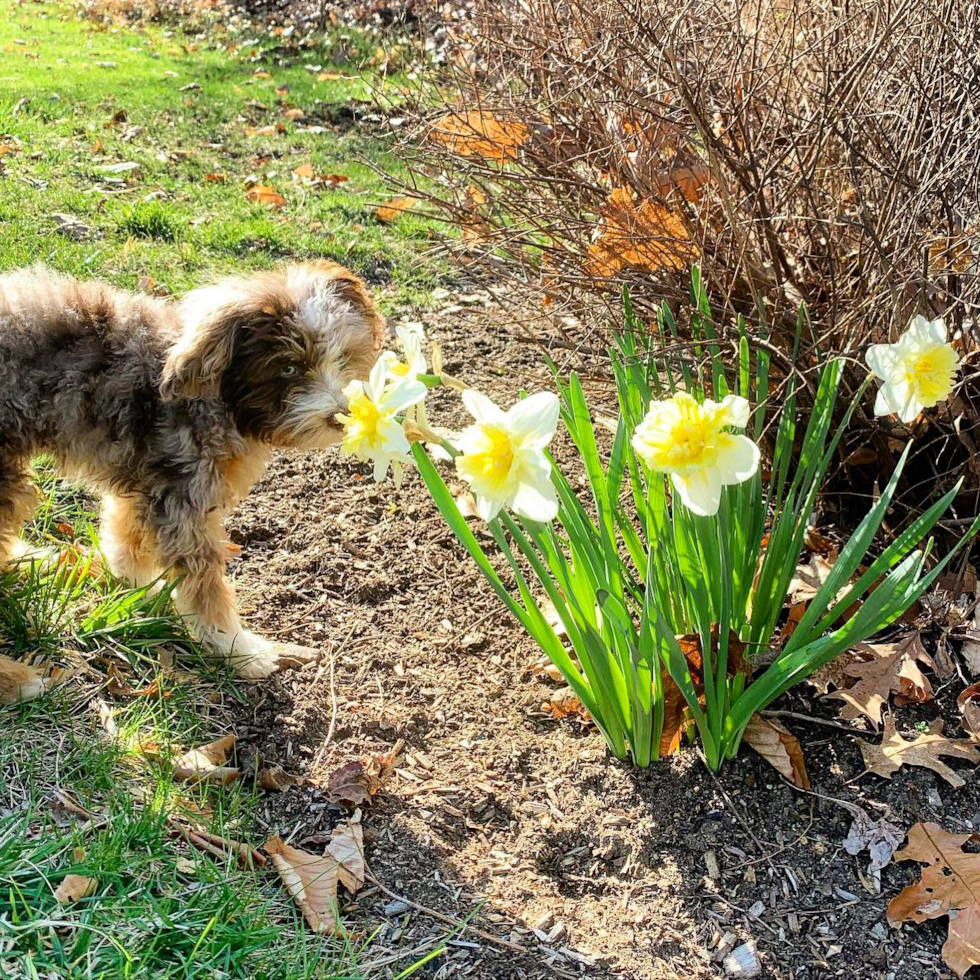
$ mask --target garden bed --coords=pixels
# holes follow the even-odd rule
[[[232,725],[244,744],[291,772],[309,774],[322,787],[332,770],[352,759],[405,744],[401,763],[366,813],[368,863],[384,889],[372,888],[344,911],[347,925],[366,934],[381,923],[385,943],[412,947],[447,924],[395,901],[390,893],[476,926],[523,952],[466,931],[430,971],[496,980],[556,975],[672,980],[722,975],[725,950],[755,942],[765,976],[811,978],[837,975],[904,980],[946,976],[940,957],[946,920],[898,931],[886,925],[886,903],[913,878],[914,863],[886,867],[879,895],[865,872],[868,856],[851,857],[842,848],[852,817],[839,800],[861,804],[876,819],[888,805],[900,827],[932,819],[952,831],[980,825],[980,797],[974,777],[956,791],[928,771],[903,769],[891,781],[864,775],[858,737],[825,725],[783,719],[800,736],[812,783],[810,794],[792,787],[747,748],[714,779],[690,748],[644,772],[610,759],[599,733],[574,715],[556,720],[540,709],[559,686],[531,672],[538,652],[500,605],[440,518],[415,474],[400,489],[372,483],[365,469],[328,455],[281,457],[232,522],[232,537],[243,549],[235,573],[246,611],[257,630],[324,649],[323,662],[256,688]],[[506,404],[514,391],[548,383],[542,358],[496,317],[491,294],[476,292],[427,320],[431,338],[444,344],[447,368]],[[324,833],[340,815],[314,786],[264,798],[263,821],[297,842]],[[953,733],[958,683],[939,688],[932,704],[899,711],[900,728],[946,713]],[[806,685],[773,707],[834,720],[833,702],[821,703]]]

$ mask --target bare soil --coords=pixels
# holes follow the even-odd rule
[[[814,791],[795,790],[747,748],[715,778],[691,748],[642,772],[610,758],[596,730],[573,717],[553,721],[540,707],[558,686],[530,671],[537,650],[505,613],[440,517],[414,473],[400,490],[372,482],[366,468],[326,453],[281,456],[232,521],[231,537],[243,550],[233,570],[251,626],[271,636],[322,648],[322,662],[250,688],[250,702],[233,721],[242,746],[320,785],[340,764],[405,743],[404,758],[365,814],[368,863],[377,881],[343,909],[348,927],[367,935],[380,925],[384,945],[407,950],[448,927],[415,906],[471,923],[500,942],[467,930],[453,934],[448,952],[416,975],[514,980],[563,976],[636,980],[690,980],[724,975],[724,954],[744,942],[756,943],[764,977],[917,980],[951,976],[940,960],[947,920],[895,930],[885,920],[887,902],[914,878],[915,864],[890,864],[882,874],[880,894],[866,873],[868,856],[851,857],[841,847],[852,817],[838,801],[858,802],[877,818],[887,803],[901,828],[934,819],[950,831],[980,828],[980,796],[975,773],[954,762],[968,783],[957,791],[926,770],[905,768],[889,780],[862,774],[859,738],[831,727],[788,720],[803,744]],[[497,317],[492,295],[478,293],[428,319],[429,335],[445,349],[446,368],[508,404],[519,389],[544,386],[548,376],[540,353]],[[315,785],[264,797],[263,821],[296,843],[321,839],[341,814]],[[944,711],[952,735],[957,679],[928,707],[902,709],[900,729]],[[804,689],[773,706],[824,719],[835,718],[834,706]],[[438,424],[464,424],[455,395],[436,391],[430,413]]]

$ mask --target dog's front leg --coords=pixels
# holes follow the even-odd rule
[[[175,583],[174,600],[177,610],[204,648],[204,652],[227,661],[240,675],[250,678],[265,678],[277,668],[279,660],[276,644],[242,626],[235,607],[234,589],[225,576],[226,547],[218,508],[205,508],[189,499],[178,489],[156,500],[148,516],[155,535],[159,560]]]
[[[279,659],[276,644],[242,626],[235,608],[234,591],[224,574],[224,549],[209,553],[186,556],[173,563],[172,572],[177,579],[174,595],[175,605],[207,652],[216,655],[227,661],[240,676],[255,679],[266,677],[278,669]]]

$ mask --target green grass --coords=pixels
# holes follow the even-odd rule
[[[25,536],[70,556],[59,565],[29,565],[0,573],[0,651],[75,668],[71,679],[35,702],[0,709],[0,978],[53,978],[370,978],[408,965],[379,962],[369,943],[312,936],[273,872],[243,870],[192,850],[169,834],[172,814],[188,812],[214,832],[260,845],[269,829],[255,819],[257,789],[244,783],[194,790],[172,784],[167,765],[148,761],[132,747],[144,738],[165,746],[199,745],[227,733],[229,707],[244,695],[231,679],[201,663],[196,681],[160,668],[160,655],[194,656],[193,645],[163,596],[129,590],[99,571],[94,500],[38,461],[42,500]],[[350,109],[369,97],[374,77],[355,63],[334,64],[341,46],[358,58],[375,46],[350,35],[299,51],[244,44],[249,35],[192,37],[174,29],[105,29],[54,3],[6,4],[0,23],[0,145],[17,148],[0,154],[0,271],[39,261],[75,275],[103,277],[130,289],[151,283],[177,294],[217,274],[266,267],[279,261],[325,257],[344,263],[367,278],[390,310],[424,306],[428,291],[449,273],[425,249],[433,231],[424,217],[408,213],[388,226],[375,220],[375,206],[393,195],[371,166],[399,171],[384,139],[350,123]],[[70,872],[98,878],[97,892],[76,904],[59,906],[52,891]],[[106,686],[110,665],[137,691],[157,679],[164,694],[115,699]],[[322,189],[292,181],[292,172],[302,164],[349,179]],[[67,790],[96,817],[94,823],[58,812],[50,803],[55,790]],[[248,201],[246,187],[252,180],[274,187],[287,201],[279,211]],[[71,214],[90,229],[84,241],[57,232],[55,214]],[[321,132],[306,132],[283,111],[298,107]],[[318,64],[345,77],[321,82],[304,66]],[[285,132],[249,137],[245,129],[279,125]]]
[[[228,36],[217,32],[204,39],[155,28],[110,29],[76,18],[68,8],[51,2],[9,7],[12,14],[0,19],[0,131],[17,150],[0,157],[0,271],[40,260],[72,274],[102,276],[133,289],[147,279],[178,293],[217,273],[266,267],[278,261],[326,257],[350,266],[382,290],[388,306],[418,305],[447,268],[431,257],[432,222],[409,212],[388,226],[376,220],[376,206],[395,194],[371,166],[396,174],[403,170],[376,124],[353,125],[352,112],[368,109],[377,74],[353,62],[333,64],[341,41],[327,37],[321,46],[263,52],[275,39],[260,34]],[[249,181],[271,186],[287,200],[279,211],[247,199]],[[91,230],[86,241],[56,233],[55,214],[72,214]],[[345,182],[318,187],[294,180],[294,169],[309,164],[315,173],[343,175]],[[365,48],[347,33],[344,45],[357,60]],[[399,78],[391,75],[383,84],[386,94],[397,97]],[[295,122],[286,114],[297,108],[306,118]],[[318,81],[317,65],[334,78]],[[115,171],[121,164],[136,164],[139,169]],[[272,127],[273,135],[247,135]]]

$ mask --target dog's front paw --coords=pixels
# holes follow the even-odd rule
[[[279,657],[276,651],[277,644],[255,633],[244,631],[240,631],[229,639],[226,634],[218,634],[223,642],[220,644],[224,658],[237,675],[243,679],[260,680],[268,677],[278,669]]]
[[[278,669],[299,669],[309,664],[318,662],[323,654],[318,649],[295,644],[280,642],[274,642],[273,647],[278,659]]]

